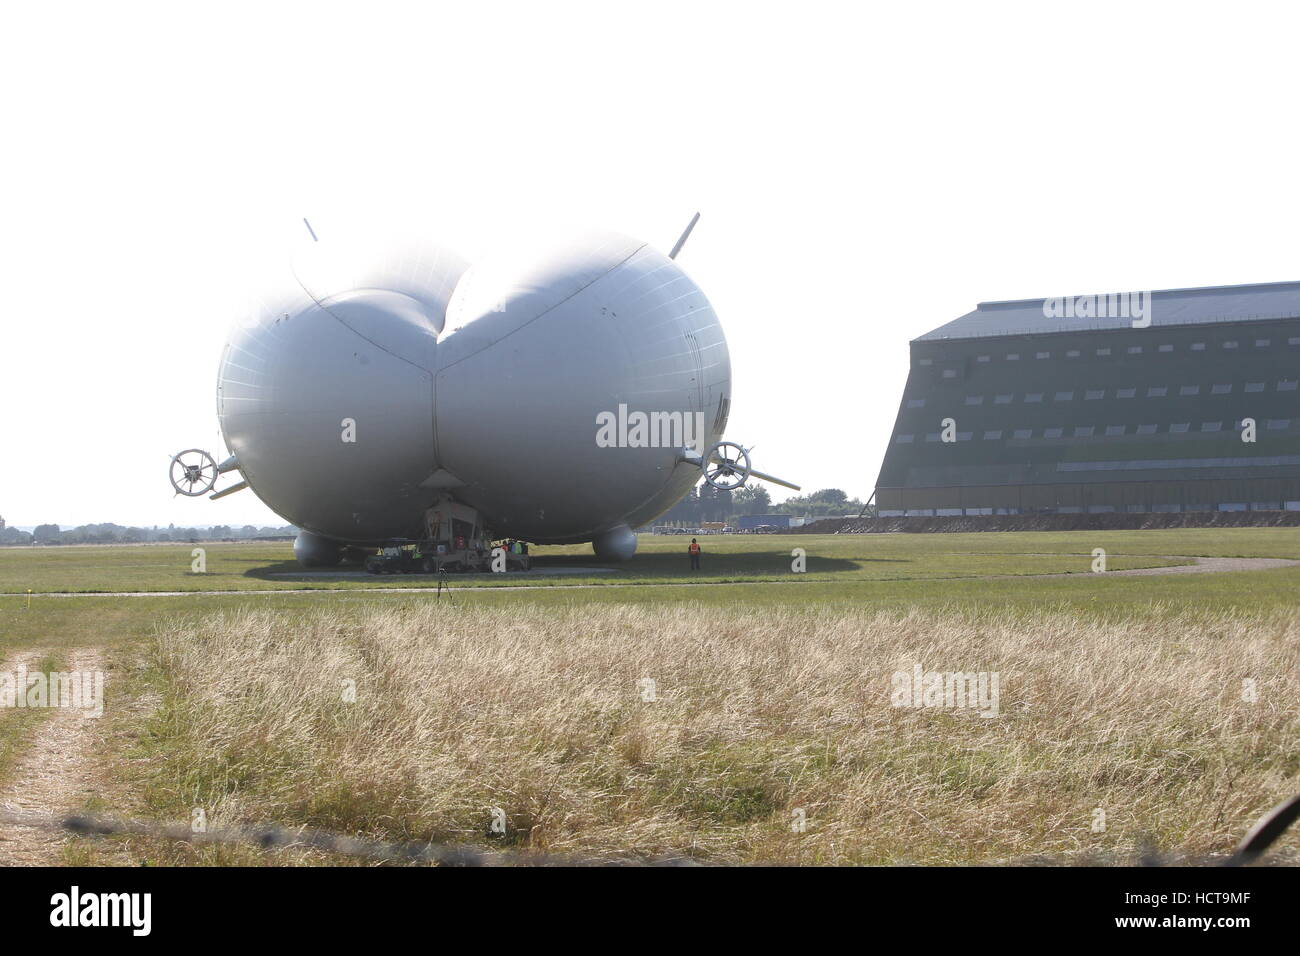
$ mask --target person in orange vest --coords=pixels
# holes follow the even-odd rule
[[[692,538],[691,542],[688,548],[691,570],[700,570],[700,562],[701,548],[696,538]]]

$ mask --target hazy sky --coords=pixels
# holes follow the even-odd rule
[[[704,216],[679,261],[711,298],[729,340],[735,382],[728,437],[757,445],[754,466],[805,484],[870,495],[906,377],[908,341],[990,299],[1297,279],[1296,14],[1280,4],[874,4],[546,3],[517,4],[36,4],[7,7],[0,39],[0,270],[6,300],[0,344],[0,512],[12,525],[282,523],[248,491],[218,502],[173,497],[165,475],[170,453],[196,445],[221,453],[214,401],[217,362],[236,304],[257,290],[259,270],[283,268],[306,215],[320,234],[419,230],[473,258],[498,236],[559,222],[611,227],[668,249],[695,209]]]

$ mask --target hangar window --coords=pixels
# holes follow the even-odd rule
[[[1232,384],[1216,384],[1212,386],[1211,394],[1217,395],[1222,394],[1230,394],[1232,390]]]
[[[971,440],[973,436],[973,432],[958,432],[956,436],[957,441],[967,441]]]
[[[922,366],[928,366],[932,365],[933,360],[929,358],[922,358],[918,360],[918,364]]]
[[[1126,350],[1128,354],[1142,354],[1143,350],[1143,346],[1129,346]]]
[[[940,437],[939,433],[927,433],[925,436],[925,442],[935,442],[939,441]]]
[[[1105,428],[1105,435],[1108,437],[1123,436],[1126,432],[1126,425],[1112,425]]]
[[[1136,388],[1129,387],[1127,388],[1118,388],[1115,396],[1120,399],[1134,398],[1136,393]]]
[[[1278,382],[1277,391],[1295,391],[1297,388],[1297,380],[1283,380]]]
[[[1250,393],[1263,392],[1265,385],[1263,382],[1249,382],[1245,384],[1245,392]]]
[[[1067,358],[1078,358],[1080,355],[1080,351],[1076,349],[1070,349],[1072,350],[1067,350],[1066,355]]]
[[[1099,348],[1095,350],[1098,357],[1103,357],[1111,355],[1111,348]]]
[[[983,437],[984,440],[1000,440],[1002,437],[1002,430],[990,430],[984,432]]]
[[[995,395],[995,404],[1008,404],[1012,402],[1013,398],[1013,394]]]
[[[1201,432],[1217,432],[1221,430],[1222,424],[1221,422],[1202,422],[1200,428]]]
[[[1035,359],[1048,359],[1051,357],[1051,353],[1048,351],[1040,351],[1035,354]]]
[[[1061,391],[1055,393],[1054,398],[1055,401],[1069,401],[1073,400],[1073,391]]]
[[[905,444],[912,443],[914,439],[914,435],[910,434],[899,434],[896,439],[896,444]]]
[[[1085,393],[1085,400],[1098,400],[1104,398],[1105,390],[1101,389],[1102,390],[1087,390]]]
[[[1043,393],[1026,393],[1024,401],[1027,403],[1038,403],[1042,401],[1043,397]]]
[[[925,398],[915,398],[913,399],[908,399],[906,405],[907,408],[923,408],[925,405]]]
[[[942,375],[943,373],[943,378],[955,378],[957,374],[956,369],[944,369]]]
[[[1008,353],[1006,356],[1006,360],[1010,361],[1014,361],[1019,360],[1020,356],[1018,353]]]
[[[1179,423],[1170,425],[1170,433],[1177,434],[1187,433],[1190,428],[1190,423]]]
[[[1167,387],[1150,387],[1147,391],[1147,397],[1165,397],[1167,393]]]
[[[1032,429],[1018,429],[1013,432],[1013,438],[1022,440],[1032,438]]]
[[[1094,426],[1079,426],[1074,428],[1073,433],[1073,437],[1092,437],[1094,433]]]
[[[1288,337],[1288,345],[1295,346],[1300,345],[1300,337]]]
[[[1148,435],[1155,434],[1158,428],[1157,424],[1139,424],[1137,428],[1137,435]]]
[[[987,363],[991,360],[989,355],[981,355],[977,357],[977,363]]]
[[[1225,349],[1232,350],[1238,348],[1238,342],[1235,340],[1230,340],[1223,342],[1222,347]]]
[[[1050,439],[1060,438],[1063,432],[1063,428],[1048,428],[1044,430],[1044,437]]]
[[[1199,386],[1195,385],[1185,385],[1180,387],[1179,392],[1180,396],[1193,396],[1199,394]]]
[[[1261,339],[1255,339],[1255,346],[1258,348],[1266,348],[1271,346],[1271,340],[1266,338]]]
[[[1190,351],[1204,351],[1206,347],[1206,344],[1202,342],[1194,343],[1190,345]]]
[[[982,405],[984,400],[983,396],[967,396],[965,399],[965,405],[970,406],[975,406]]]
[[[1162,353],[1166,353],[1174,351],[1174,346],[1171,344],[1162,344],[1158,346],[1158,351]]]
[[[1267,420],[1266,428],[1270,430],[1282,430],[1288,428],[1290,423],[1290,419],[1283,419],[1279,420]]]

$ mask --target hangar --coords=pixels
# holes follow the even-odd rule
[[[875,490],[880,516],[931,516],[995,514],[1300,510],[1300,281],[1087,297],[1088,308],[1063,308],[1061,298],[990,302],[910,342],[910,371]],[[1140,305],[1136,319],[1128,308],[1131,294]]]

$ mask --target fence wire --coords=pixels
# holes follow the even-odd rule
[[[265,850],[313,850],[380,863],[417,863],[464,867],[523,866],[636,866],[669,867],[702,865],[699,861],[684,857],[667,857],[644,859],[510,851],[485,851],[462,845],[431,842],[386,842],[369,840],[310,828],[287,828],[270,825],[250,827],[212,829],[195,832],[190,825],[83,815],[58,816],[0,811],[0,823],[91,837],[116,836],[141,836],[200,845],[250,845]]]
[[[643,859],[624,857],[602,857],[511,851],[485,851],[463,845],[428,842],[386,842],[369,840],[316,829],[263,826],[194,831],[191,825],[82,815],[57,816],[0,810],[0,823],[91,837],[116,836],[141,836],[200,845],[250,845],[265,850],[312,850],[379,863],[417,863],[464,867],[525,866],[573,867],[578,866],[643,866],[666,867],[703,865],[700,861],[680,856]],[[1300,816],[1300,793],[1274,808],[1257,822],[1230,857],[1218,864],[1232,867],[1255,863]],[[1146,856],[1145,865],[1166,865],[1160,858]]]

